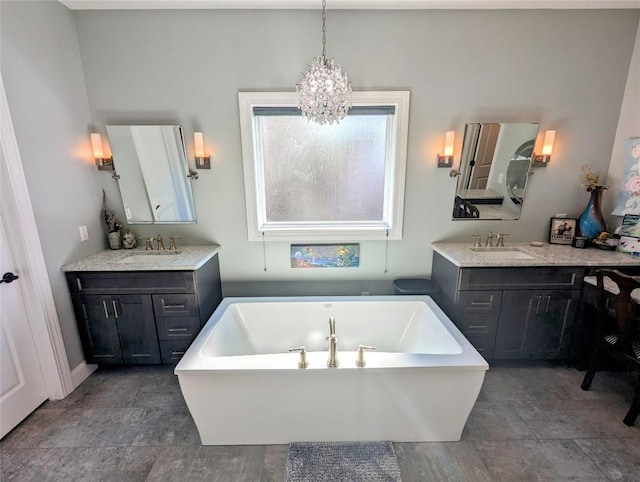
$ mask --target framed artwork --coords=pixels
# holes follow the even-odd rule
[[[290,252],[291,268],[305,268],[348,267],[359,267],[359,244],[292,244]]]
[[[560,218],[552,217],[550,223],[549,244],[562,244],[571,245],[573,238],[576,234],[577,219],[573,218]]]
[[[618,203],[612,213],[613,215],[622,216],[629,214],[640,215],[640,137],[628,139],[625,145],[625,168],[622,179],[622,183]]]

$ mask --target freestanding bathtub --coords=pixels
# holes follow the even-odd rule
[[[175,368],[183,394],[204,445],[281,444],[297,441],[457,441],[479,393],[488,365],[429,296],[363,296],[357,297],[234,298],[225,298]],[[335,317],[339,368],[327,368],[329,316]],[[365,353],[366,367],[359,368],[355,364],[359,344],[375,346],[377,351]],[[288,348],[302,346],[307,348],[308,369],[298,369],[299,353],[289,353]]]

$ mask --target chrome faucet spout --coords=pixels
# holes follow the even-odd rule
[[[337,356],[337,338],[334,334],[328,337],[329,345],[329,357],[327,363],[327,367],[332,368],[336,368],[340,365]]]
[[[337,341],[335,325],[335,319],[332,315],[329,319],[329,323],[330,333],[327,339],[329,341],[329,345],[328,349],[329,353],[329,357],[326,365],[330,368],[334,368],[338,367],[339,363],[337,356]]]

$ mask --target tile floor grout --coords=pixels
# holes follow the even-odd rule
[[[235,481],[282,480],[287,446],[202,446],[170,367],[130,367],[97,371],[65,400],[45,403],[0,442],[0,480],[142,480],[231,480]],[[579,387],[583,374],[571,367],[492,367],[486,376],[484,386],[459,442],[425,443],[394,443],[404,482],[428,480],[483,480],[492,481],[537,480],[632,480],[633,474],[640,473],[640,428],[623,426],[622,419],[631,399],[632,385],[621,373],[599,373],[590,392],[583,392]]]

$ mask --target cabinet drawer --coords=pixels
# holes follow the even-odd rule
[[[173,340],[182,339],[193,340],[200,330],[200,321],[198,317],[171,317],[165,316],[156,318],[156,322],[159,340]]]
[[[195,293],[194,275],[192,271],[145,271],[143,272],[70,272],[66,274],[71,294],[140,294],[163,293]]]
[[[498,314],[469,314],[465,315],[460,315],[456,317],[455,324],[458,328],[458,329],[464,333],[495,333],[498,322]]]
[[[167,294],[163,295],[152,295],[155,315],[158,317],[163,316],[198,316],[199,312],[198,308],[197,299],[195,294]]]
[[[559,289],[580,289],[582,281],[586,271],[584,268],[558,267],[537,267],[533,268],[462,268],[460,275],[460,290],[502,290],[554,288]]]
[[[456,307],[456,313],[499,313],[500,309],[502,293],[501,291],[461,291],[458,295],[458,299]]]
[[[160,345],[160,349],[162,361],[163,364],[171,364],[175,363],[180,360],[191,344],[192,340],[172,340],[170,341],[159,341]]]
[[[493,357],[494,347],[495,342],[493,336],[488,334],[484,333],[462,332],[468,340],[474,347],[485,359],[489,359]]]

